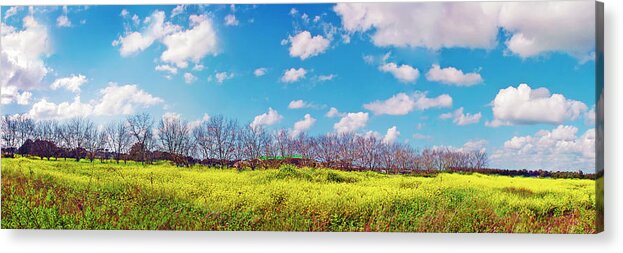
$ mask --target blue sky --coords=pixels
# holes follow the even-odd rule
[[[263,125],[273,131],[283,128],[318,135],[336,131],[374,135],[388,142],[406,142],[416,147],[448,147],[467,150],[485,149],[489,153],[492,167],[594,171],[594,128],[595,82],[593,2],[559,2],[549,3],[466,3],[251,5],[75,6],[2,8],[2,63],[2,113],[28,115],[37,119],[64,119],[77,116],[91,117],[100,124],[123,118],[132,113],[147,111],[158,117],[180,117],[194,123],[218,114],[238,119],[241,123]],[[538,16],[544,9],[552,14],[547,17]]]

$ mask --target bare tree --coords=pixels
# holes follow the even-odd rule
[[[85,142],[84,147],[87,153],[86,157],[92,162],[96,159],[97,155],[97,153],[105,144],[105,140],[104,135],[101,134],[96,127],[92,127],[86,131],[85,138]]]
[[[84,151],[84,146],[86,142],[88,133],[91,129],[95,127],[92,121],[88,119],[84,118],[73,118],[67,122],[65,127],[65,131],[63,132],[65,141],[69,144],[68,145],[72,150],[76,161],[80,161],[83,155]]]
[[[154,121],[151,115],[147,113],[143,113],[137,114],[131,116],[127,118],[128,124],[128,128],[129,132],[134,138],[136,142],[140,147],[141,157],[140,161],[144,163],[147,159],[147,153],[152,149],[150,149],[152,145],[148,145],[153,139],[153,130]]]
[[[1,124],[2,134],[2,148],[5,149],[11,148],[12,149],[16,149],[19,147],[18,140],[18,125],[17,121],[14,116],[8,115],[3,115]]]
[[[261,157],[269,146],[271,141],[270,135],[260,126],[253,127],[247,126],[242,129],[242,132],[240,140],[243,157],[247,159],[257,159]]]
[[[105,134],[103,140],[106,145],[110,151],[114,153],[114,158],[118,164],[121,159],[123,155],[131,145],[131,136],[128,130],[128,126],[125,122],[121,121],[122,122],[113,122],[109,123],[105,129]]]
[[[186,156],[192,149],[192,141],[190,137],[190,128],[187,122],[184,122],[179,119],[175,118],[176,119],[170,118],[166,119],[162,118],[160,122],[158,128],[158,137],[161,143],[164,150],[170,154]]]

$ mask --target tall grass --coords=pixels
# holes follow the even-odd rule
[[[476,174],[466,175],[442,173],[434,177],[422,177],[382,174],[371,172],[345,172],[326,169],[297,168],[292,166],[256,171],[242,171],[201,167],[179,168],[164,163],[153,165],[75,162],[71,161],[44,161],[24,158],[2,159],[2,228],[85,229],[161,229],[184,230],[274,230],[297,231],[406,231],[429,232],[525,232],[548,233],[595,233],[595,181],[586,179],[552,179],[493,176]]]

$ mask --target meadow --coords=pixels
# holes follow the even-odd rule
[[[276,169],[258,170],[244,170],[212,168],[197,166],[186,168],[176,167],[164,162],[148,165],[131,162],[127,163],[75,161],[62,159],[49,161],[36,158],[2,158],[1,228],[6,229],[99,229],[164,230],[238,230],[269,231],[372,231],[405,232],[495,232],[532,233],[596,233],[595,181],[590,179],[562,179],[515,177],[474,174],[442,173],[429,176],[390,175],[373,172],[347,172],[328,169],[300,168],[286,165]]]

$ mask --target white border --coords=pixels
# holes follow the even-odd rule
[[[621,74],[621,51],[614,45],[623,45],[621,37],[622,17],[622,5],[620,0],[605,0],[605,72],[606,150],[605,164],[606,170],[605,182],[606,232],[595,235],[541,235],[519,234],[421,234],[395,233],[335,233],[261,232],[180,232],[158,231],[53,231],[31,230],[0,230],[0,252],[147,252],[151,253],[164,252],[203,251],[230,252],[410,252],[522,252],[552,252],[623,252],[623,218],[623,193],[621,189],[623,162],[622,149],[623,139],[623,119],[619,110],[623,110],[623,92]],[[31,5],[122,4],[145,4],[145,1],[131,0],[86,1],[70,0],[2,0],[1,5]],[[235,1],[198,1],[147,0],[151,4],[209,3],[319,3],[332,1],[309,0],[299,1],[292,0]],[[362,0],[342,2],[376,2]]]

